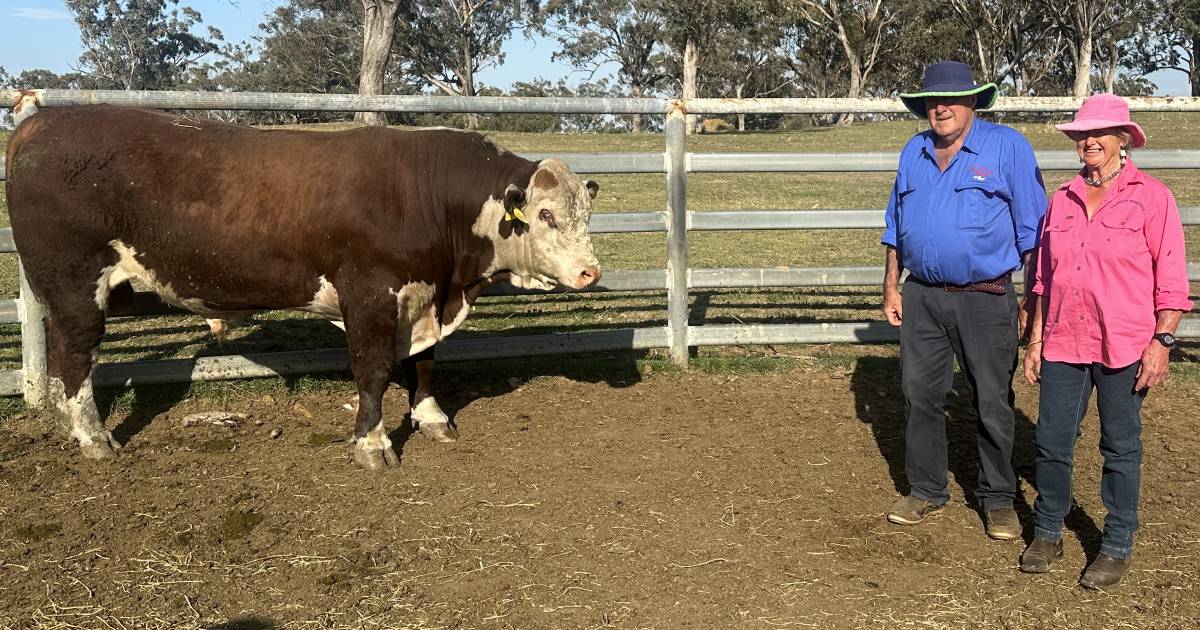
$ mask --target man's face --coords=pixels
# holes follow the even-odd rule
[[[925,101],[930,127],[941,140],[949,144],[953,143],[966,133],[974,117],[974,105],[977,97],[973,95],[948,97],[927,97]]]

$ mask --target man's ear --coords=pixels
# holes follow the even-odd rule
[[[588,189],[590,198],[594,200],[597,195],[600,187],[599,183],[593,180],[587,180],[585,183],[586,188]]]

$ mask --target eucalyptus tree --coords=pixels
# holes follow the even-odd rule
[[[757,7],[763,4],[752,0],[693,0],[683,3],[672,0],[647,0],[649,6],[663,19],[665,40],[678,60],[681,71],[678,78],[682,98],[696,98],[699,94],[700,74],[714,52],[714,43],[720,40],[721,34],[744,28]],[[692,133],[696,125],[696,116],[688,114],[686,127],[688,133]]]
[[[1130,34],[1126,27],[1135,17],[1136,9],[1142,0],[1128,0],[1118,3],[1107,0],[1031,0],[1039,10],[1052,19],[1058,31],[1063,37],[1072,66],[1073,77],[1071,91],[1076,98],[1086,96],[1091,92],[1092,68],[1097,62],[1097,51],[1106,56],[1103,63],[1115,70],[1121,60],[1116,56],[1119,42]]]
[[[99,89],[166,89],[179,87],[187,82],[189,70],[201,62],[205,56],[217,51],[223,38],[219,30],[209,27],[198,33],[203,21],[201,14],[190,6],[181,6],[178,0],[64,0],[80,31],[80,40],[83,50],[78,62],[87,87]]]
[[[706,93],[724,97],[751,98],[792,95],[796,91],[795,81],[781,51],[781,44],[784,40],[783,22],[775,18],[775,14],[764,11],[748,20],[742,28],[720,32],[710,46],[714,53],[709,61],[702,85]],[[746,113],[737,113],[737,127],[740,132],[746,130]]]
[[[553,54],[553,59],[566,61],[587,72],[589,81],[604,67],[615,65],[618,85],[627,86],[630,96],[641,97],[654,94],[670,76],[664,46],[664,18],[655,11],[653,2],[646,0],[550,0],[544,8],[561,49]],[[642,131],[642,114],[633,114],[632,132]]]
[[[1139,29],[1121,45],[1121,53],[1128,66],[1146,74],[1161,70],[1170,70],[1182,73],[1188,78],[1191,96],[1200,96],[1200,0],[1164,0],[1152,7],[1144,5],[1136,22]]]
[[[957,22],[972,39],[975,66],[979,75],[1002,85],[1007,85],[1013,94],[1026,95],[1056,69],[1058,59],[1067,51],[1067,42],[1063,31],[1053,17],[1045,12],[1045,6],[1030,2],[1014,2],[1002,0],[948,0]]]
[[[412,0],[409,14],[397,24],[397,51],[402,57],[408,71],[447,94],[458,96],[475,96],[477,92],[477,74],[481,70],[502,64],[505,58],[501,47],[517,30],[537,30],[541,20],[537,0]],[[467,128],[478,128],[478,115],[465,114]]]
[[[408,18],[412,3],[410,0],[360,0],[362,8],[362,48],[358,87],[358,93],[365,96],[380,95],[384,93],[385,85],[385,78],[393,50],[398,18]],[[355,120],[368,125],[387,125],[387,115],[379,112],[358,112]]]
[[[844,96],[851,98],[861,98],[868,88],[872,73],[880,64],[891,34],[901,18],[895,10],[896,3],[882,0],[777,0],[779,10],[793,23],[802,22],[824,32],[838,42],[846,73]],[[839,122],[846,124],[853,121],[854,114],[847,114],[839,117]]]
[[[322,93],[354,93],[361,85],[359,79],[362,68],[362,25],[363,13],[360,0],[291,0],[286,4],[276,6],[266,17],[255,37],[258,49],[251,71],[259,89],[266,91]],[[384,84],[387,78],[385,65]]]

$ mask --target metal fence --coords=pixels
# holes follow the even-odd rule
[[[665,114],[665,153],[558,154],[577,172],[593,174],[662,173],[666,178],[667,208],[660,212],[599,213],[592,216],[592,233],[667,232],[667,269],[643,271],[608,270],[593,291],[666,290],[667,326],[513,337],[498,345],[489,339],[451,339],[438,345],[437,359],[458,360],[628,349],[667,348],[676,364],[687,364],[689,347],[713,345],[857,342],[890,342],[898,339],[898,331],[882,321],[771,325],[688,325],[688,301],[690,289],[860,286],[880,284],[883,273],[879,267],[691,269],[687,262],[688,231],[723,230],[883,229],[883,209],[702,211],[687,209],[687,174],[705,172],[894,172],[898,153],[689,153],[686,149],[685,114],[769,113],[773,114],[906,113],[898,99],[718,99],[459,97],[166,92],[36,90],[40,107],[104,103],[173,109],[604,114]],[[345,349],[98,364],[93,380],[97,386],[121,386],[268,376],[349,369]],[[22,323],[22,370],[0,372],[0,395],[24,394],[30,404],[39,404],[45,393],[45,337],[40,306],[29,295],[22,273],[19,299],[0,301],[0,323]],[[1001,98],[991,112],[1070,112],[1078,108],[1079,98]],[[1200,151],[1149,150],[1138,152],[1139,167],[1149,169],[1200,169]],[[1200,111],[1200,98],[1130,98],[1131,110],[1163,112]],[[1075,170],[1079,165],[1074,151],[1039,152],[1038,161],[1043,170]],[[1200,321],[1188,318],[1180,325],[1180,337],[1200,337]],[[1184,225],[1200,225],[1200,207],[1181,207]],[[16,252],[10,229],[0,231],[0,252]],[[0,103],[16,102],[18,92],[0,89]],[[1200,282],[1200,263],[1188,263],[1189,279]]]

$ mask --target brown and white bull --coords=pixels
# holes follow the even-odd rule
[[[524,288],[588,287],[601,277],[587,228],[597,184],[579,179],[560,159],[532,162],[498,148],[482,135],[454,130],[356,129],[342,132],[268,131],[150,111],[103,106],[47,108],[24,116],[7,149],[7,199],[14,236],[33,293],[46,309],[51,399],[87,458],[112,458],[119,446],[102,422],[93,398],[91,374],[109,308],[115,312],[132,298],[131,280],[153,289],[164,301],[214,319],[279,308],[312,312],[343,323],[359,397],[353,451],[355,462],[371,469],[399,463],[383,424],[381,402],[395,363],[404,360],[413,421],[425,435],[447,442],[457,435],[428,390],[433,345],[459,327],[482,288],[502,279]]]

